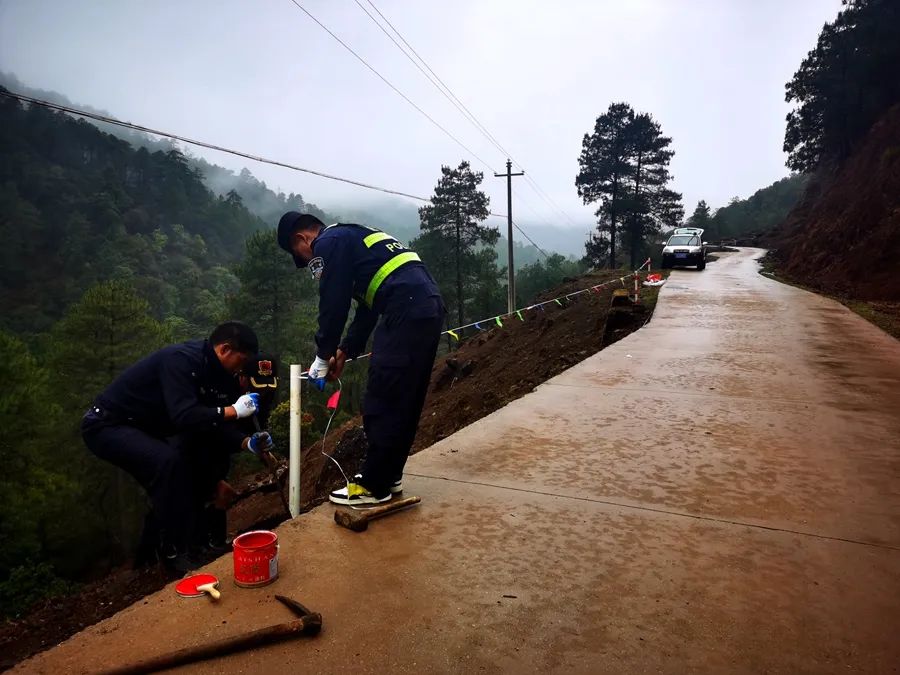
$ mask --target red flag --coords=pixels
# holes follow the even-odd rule
[[[335,410],[338,406],[340,398],[341,391],[339,390],[333,393],[329,398],[326,405],[329,410]]]

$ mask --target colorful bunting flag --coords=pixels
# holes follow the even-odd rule
[[[474,325],[479,331],[482,330],[482,329],[479,323],[477,322],[475,322]]]
[[[520,310],[517,310],[516,313],[518,317],[521,321],[524,321]]]
[[[555,302],[559,305],[562,306],[562,304],[558,298],[556,300],[555,298]]]
[[[497,316],[496,318],[495,316],[495,321],[498,327],[503,327],[503,323],[501,321],[499,316]]]
[[[447,333],[453,337],[456,341],[459,341],[459,337],[457,333],[452,330],[448,330]]]

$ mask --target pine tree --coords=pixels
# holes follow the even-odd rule
[[[163,346],[168,338],[161,324],[151,317],[148,303],[136,294],[129,283],[121,281],[109,281],[92,286],[53,329],[52,336],[52,369],[59,391],[80,408],[86,408],[93,398],[127,367],[142,357]]]
[[[587,247],[589,257],[603,249],[608,249],[610,267],[616,267],[616,236],[619,216],[625,191],[624,183],[633,171],[629,161],[631,153],[628,140],[628,128],[634,118],[634,111],[628,103],[612,103],[606,113],[598,117],[592,134],[585,134],[579,159],[580,170],[576,178],[577,192],[586,204],[601,202],[596,214],[598,218],[598,230],[608,232],[608,246],[600,245],[601,238],[591,237],[593,245]],[[594,262],[599,264],[601,260],[594,258]]]
[[[260,340],[261,348],[293,362],[309,355],[305,351],[312,342],[318,295],[316,285],[305,270],[297,270],[291,259],[277,244],[277,236],[275,230],[262,230],[250,236],[245,243],[246,251],[244,260],[235,270],[241,284],[240,292],[228,302],[230,314],[240,318],[254,328]]]
[[[465,288],[467,280],[471,279],[481,259],[473,256],[478,245],[493,246],[500,239],[498,230],[481,224],[489,215],[489,197],[477,188],[483,180],[483,173],[472,171],[468,162],[464,161],[455,169],[442,165],[442,175],[436,187],[430,204],[419,209],[422,235],[411,243],[411,247],[421,253],[441,287],[445,289],[449,278],[447,265],[439,263],[441,258],[447,259],[447,251],[451,251],[455,282],[455,292],[452,297],[452,304],[456,309],[460,326],[464,323]]]
[[[617,233],[624,226],[628,235],[623,247],[629,251],[632,267],[636,267],[647,246],[647,240],[661,229],[662,225],[675,219],[679,215],[681,195],[668,188],[671,177],[668,166],[674,153],[669,148],[672,139],[663,135],[660,126],[648,113],[637,113],[626,103],[614,103],[596,121],[593,134],[585,135],[579,161],[580,171],[576,178],[576,187],[585,204],[601,202],[597,210],[598,227],[586,243],[586,261],[599,265],[607,254],[610,267],[616,267]]]
[[[631,186],[624,210],[627,214],[628,249],[630,254],[631,269],[636,269],[644,250],[644,241],[661,230],[662,220],[670,220],[677,211],[682,196],[667,187],[671,177],[668,171],[668,166],[674,153],[669,147],[673,139],[662,135],[660,126],[647,112],[636,114],[627,131],[634,166]]]
[[[889,107],[900,101],[900,4],[895,0],[844,0],[844,7],[834,22],[824,25],[814,49],[810,51],[786,87],[786,101],[797,105],[787,116],[784,149],[788,154],[787,166],[800,172],[812,172],[823,162],[840,162],[848,156],[854,145]]]
[[[77,429],[77,421],[95,397],[126,368],[144,356],[163,346],[168,338],[162,325],[151,317],[149,304],[135,293],[127,282],[109,281],[91,287],[54,328],[51,335],[49,362],[55,400],[61,404],[71,425],[60,427],[60,443],[82,446],[81,439],[70,436],[67,429]],[[119,544],[120,553],[130,548],[136,539],[144,506],[143,496],[134,483],[121,471],[114,471],[108,466],[88,463],[87,451],[83,449],[83,461],[71,463],[70,468],[74,475],[80,473],[80,480],[105,515],[110,532]],[[114,504],[108,505],[103,498],[113,486]]]
[[[687,220],[686,226],[704,229],[705,231],[709,229],[712,219],[710,208],[705,200],[700,200],[691,216]]]

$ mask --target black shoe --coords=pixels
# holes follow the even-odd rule
[[[227,538],[227,511],[211,506],[207,506],[204,510],[205,538],[203,542],[206,548],[217,553],[217,557],[227,552],[231,549],[231,543]]]
[[[135,554],[134,569],[139,569],[157,564],[160,560],[159,551],[160,534],[152,510],[146,514],[143,528],[140,540]]]
[[[180,578],[202,567],[204,563],[193,554],[185,553],[178,553],[173,555],[163,556],[160,559],[167,574],[176,578]]]

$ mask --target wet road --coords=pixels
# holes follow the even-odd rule
[[[210,566],[224,580],[221,604],[176,599],[169,588],[20,666],[23,672],[84,672],[288,619],[285,609],[270,599],[275,592],[295,597],[323,614],[325,627],[321,636],[194,666],[190,672],[596,672],[746,673],[897,672],[900,655],[900,344],[838,304],[759,276],[754,251],[745,249],[709,265],[704,272],[674,271],[650,325],[540,386],[528,395],[410,459],[405,492],[423,496],[420,508],[375,523],[359,535],[335,527],[327,505],[280,528],[282,578],[266,589],[242,590],[232,588],[228,557]]]

